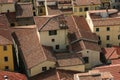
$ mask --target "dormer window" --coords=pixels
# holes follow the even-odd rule
[[[50,37],[52,35],[57,35],[57,30],[50,30],[49,33]]]

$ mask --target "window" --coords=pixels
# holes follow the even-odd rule
[[[79,12],[82,12],[82,8],[79,8]]]
[[[110,29],[111,28],[107,27],[107,31],[110,31]]]
[[[59,49],[59,45],[56,45],[55,48],[58,49]]]
[[[57,35],[57,31],[55,30],[51,30],[50,32],[49,30],[49,35]]]
[[[106,37],[106,40],[110,40],[110,36],[108,34]]]
[[[5,44],[3,47],[4,52],[5,51],[7,50],[7,46]]]
[[[102,43],[102,41],[100,39],[98,42],[98,45],[101,45]]]
[[[89,63],[89,58],[87,57],[83,57],[85,63]]]
[[[5,68],[5,70],[9,70],[9,66],[5,66],[4,70]]]
[[[96,28],[96,32],[99,32],[99,28]]]
[[[41,7],[39,10],[40,13],[43,13],[43,9]]]
[[[74,12],[77,12],[77,8],[74,8]]]
[[[84,11],[88,11],[88,7],[86,7],[85,6]]]
[[[118,35],[118,40],[120,40],[120,35]]]
[[[108,43],[107,45],[106,43],[106,47],[111,47],[112,45]]]
[[[4,57],[4,61],[7,62],[8,61],[8,57]]]
[[[46,67],[42,67],[42,71],[46,71],[48,69]]]
[[[55,42],[55,39],[50,40],[53,42]]]

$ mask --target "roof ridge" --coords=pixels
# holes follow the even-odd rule
[[[52,17],[50,17],[42,26],[39,30],[41,31],[41,29],[43,29],[46,24],[50,21]]]

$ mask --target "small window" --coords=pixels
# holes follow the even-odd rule
[[[96,28],[96,32],[99,32],[99,28]]]
[[[3,47],[4,52],[5,51],[7,50],[7,46],[5,44]]]
[[[107,27],[107,31],[110,31],[110,29],[111,28]]]
[[[77,12],[77,8],[74,8],[74,12]]]
[[[4,61],[7,62],[8,61],[8,57],[4,57]]]
[[[82,8],[79,8],[79,12],[82,12]]]
[[[59,45],[56,45],[55,48],[58,49],[59,49]]]
[[[118,40],[120,40],[120,35],[118,35]]]
[[[89,63],[89,58],[87,57],[83,57],[85,63]]]
[[[9,66],[5,66],[4,70],[5,68],[5,70],[9,70]]]
[[[102,41],[100,39],[98,42],[98,45],[101,45],[102,43]]]
[[[108,43],[107,45],[106,43],[106,47],[112,47],[112,45]]]
[[[55,42],[55,39],[50,40],[53,42]]]
[[[88,7],[86,7],[85,6],[84,11],[88,11]]]
[[[47,67],[42,67],[42,71],[46,71],[47,69]]]
[[[57,31],[55,30],[51,30],[50,32],[49,30],[49,35],[57,35]]]
[[[110,36],[108,34],[106,37],[106,40],[110,40]]]

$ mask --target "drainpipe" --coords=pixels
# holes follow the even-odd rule
[[[45,0],[45,6],[46,16],[48,16],[48,12],[47,5],[47,0]]]

